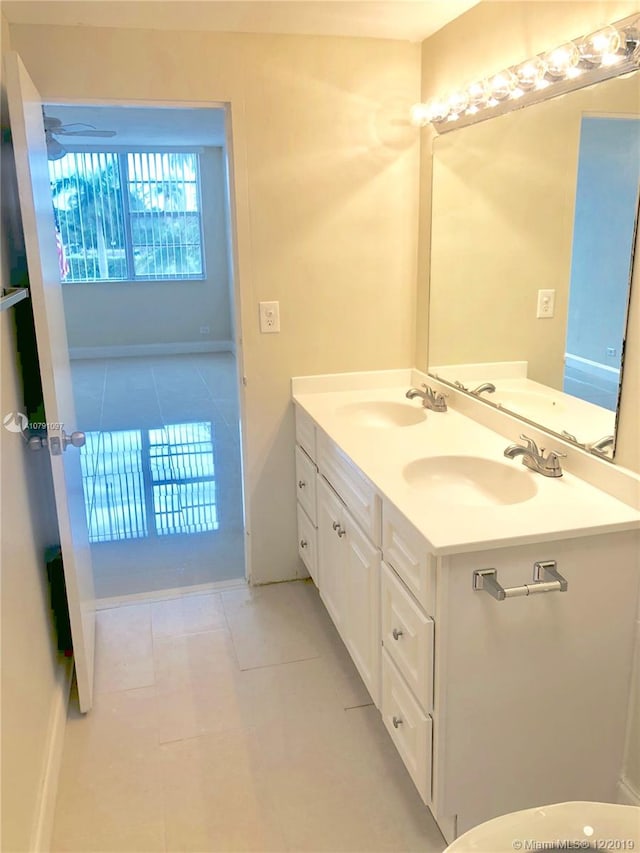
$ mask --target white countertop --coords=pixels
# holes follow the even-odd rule
[[[640,511],[566,471],[561,478],[549,478],[523,468],[520,457],[509,461],[503,454],[509,440],[450,407],[446,414],[425,410],[426,419],[414,425],[382,427],[343,411],[342,407],[373,401],[402,403],[421,408],[421,399],[407,401],[405,391],[415,383],[416,372],[399,370],[368,374],[344,374],[333,377],[307,377],[293,380],[293,399],[346,454],[371,481],[383,497],[390,502],[422,533],[434,553],[440,555],[638,529],[640,525]],[[516,466],[533,479],[537,491],[533,497],[520,503],[454,506],[441,500],[436,489],[410,486],[402,475],[403,468],[415,459],[454,455],[483,457],[508,466]],[[561,444],[549,436],[547,449]]]

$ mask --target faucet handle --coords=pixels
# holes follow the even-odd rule
[[[521,434],[520,439],[526,442],[527,448],[530,452],[539,455],[539,451],[536,442],[525,434]]]
[[[448,395],[443,392],[437,391],[427,384],[423,383],[422,387],[431,400],[437,401],[438,400],[444,400]]]
[[[566,458],[567,454],[563,452],[551,449],[548,453],[545,461],[553,461],[557,462],[561,458]],[[541,447],[540,454],[544,460],[544,455],[545,449]]]

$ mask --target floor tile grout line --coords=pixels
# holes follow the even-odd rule
[[[240,667],[240,671],[246,672],[277,667],[286,666],[290,664],[299,663],[312,660],[319,660],[323,658],[323,654],[313,655],[313,656],[298,658],[291,660],[262,664],[256,666]]]

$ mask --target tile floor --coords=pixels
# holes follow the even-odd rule
[[[95,707],[86,717],[71,706],[67,726],[52,845],[52,851],[136,851],[195,851],[209,853],[233,851],[381,851],[439,853],[446,846],[428,810],[424,807],[368,695],[310,580],[249,589],[244,588],[104,610],[98,613]]]
[[[244,577],[244,542],[239,421],[235,358],[231,353],[83,360],[71,362],[78,426],[89,435],[81,455],[97,597],[107,598],[210,583]]]

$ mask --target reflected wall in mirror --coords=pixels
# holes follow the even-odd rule
[[[471,391],[483,383],[492,383],[497,390],[481,392],[483,399],[610,458],[613,451],[637,211],[640,168],[640,74],[635,72],[438,137],[434,143],[428,372]]]

